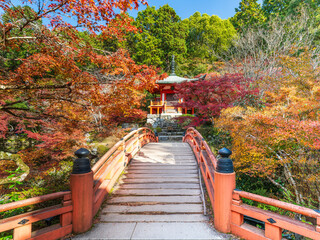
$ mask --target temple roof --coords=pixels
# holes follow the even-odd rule
[[[160,84],[168,84],[181,83],[187,81],[195,81],[200,79],[191,79],[180,77],[175,74],[175,65],[174,56],[173,54],[171,65],[171,74],[166,78],[162,80],[157,80],[157,83]]]
[[[193,79],[183,78],[175,75],[171,75],[170,73],[170,76],[162,80],[158,80],[157,83],[158,84],[166,84],[181,83],[187,81],[194,81],[199,79]]]

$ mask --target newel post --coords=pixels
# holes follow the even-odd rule
[[[216,170],[214,174],[214,225],[217,230],[228,234],[231,230],[231,213],[232,193],[236,186],[235,172],[234,172],[232,160],[228,157],[233,153],[229,149],[225,148],[221,148],[218,152],[222,158],[218,160]]]
[[[93,174],[88,157],[90,153],[87,149],[81,148],[74,153],[78,158],[74,162],[73,168],[70,181],[72,198],[73,210],[72,217],[73,233],[81,233],[86,231],[90,229],[92,225],[93,213]]]

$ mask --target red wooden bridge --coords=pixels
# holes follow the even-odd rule
[[[221,159],[217,161],[207,144],[198,131],[192,128],[188,129],[182,143],[158,143],[157,138],[149,128],[141,128],[130,133],[110,149],[91,169],[87,157],[88,151],[82,148],[76,152],[78,157],[71,175],[71,190],[46,195],[2,205],[0,207],[1,212],[12,210],[53,200],[60,203],[53,206],[36,210],[0,220],[0,232],[13,230],[13,239],[57,239],[67,237],[74,232],[73,238],[88,239],[92,238],[107,239],[231,239],[225,233],[231,233],[236,236],[246,239],[282,239],[282,231],[286,230],[313,239],[320,239],[320,213],[311,209],[279,201],[236,189],[236,182],[229,150],[225,149],[220,150]],[[244,204],[242,199],[248,199],[314,219],[313,223],[306,223],[275,213]],[[208,219],[205,215],[204,196],[201,181],[203,181],[214,213],[214,226],[208,226]],[[60,219],[58,223],[38,230],[33,230],[33,225],[40,221],[56,216]],[[258,228],[248,224],[245,219],[249,217],[263,224],[265,228]],[[92,229],[94,216],[99,216]]]

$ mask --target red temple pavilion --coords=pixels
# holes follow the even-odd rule
[[[200,79],[192,79],[184,78],[180,77],[175,74],[175,66],[174,55],[173,57],[171,67],[171,74],[166,78],[162,80],[157,80],[158,88],[154,90],[155,99],[151,101],[149,108],[150,108],[150,114],[173,115],[194,114],[194,108],[190,109],[178,107],[176,107],[177,103],[183,102],[183,99],[178,99],[176,94],[175,85],[187,81],[196,81]]]

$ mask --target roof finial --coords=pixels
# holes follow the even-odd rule
[[[175,71],[175,59],[174,61],[175,57],[176,56],[172,55],[171,70],[171,72],[170,76],[176,76]]]

